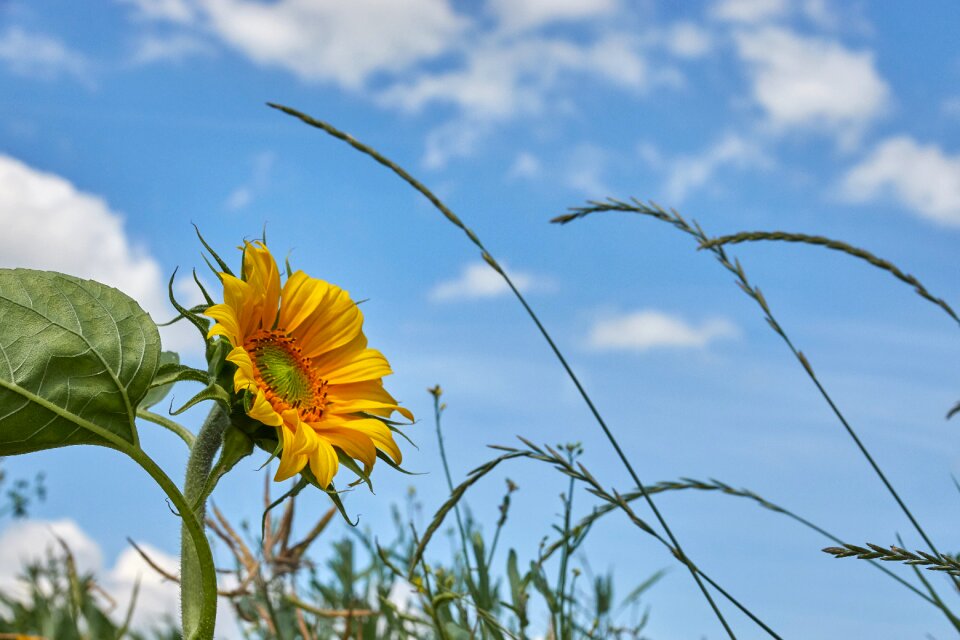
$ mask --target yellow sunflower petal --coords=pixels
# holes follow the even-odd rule
[[[352,430],[369,437],[377,448],[385,452],[399,465],[402,461],[402,453],[397,445],[389,428],[378,420],[371,418],[341,419],[331,416],[331,426],[339,428]]]
[[[322,370],[323,377],[332,385],[374,380],[393,373],[386,359],[379,351],[372,349],[365,349],[350,360],[330,369]]]
[[[317,438],[318,445],[309,456],[309,464],[311,471],[317,480],[320,486],[325,488],[329,486],[339,467],[339,462],[338,457],[333,447],[327,442],[321,438]]]
[[[279,429],[283,443],[283,448],[281,452],[281,461],[275,476],[274,480],[278,482],[285,480],[299,473],[307,464],[307,455],[296,455],[292,453],[294,435],[288,427],[283,426]]]
[[[372,468],[376,459],[376,448],[371,438],[362,432],[342,427],[332,427],[326,428],[316,425],[319,436],[334,446],[340,448],[346,455],[363,463],[367,472]]]
[[[259,242],[246,244],[244,255],[244,273],[247,284],[257,294],[256,307],[256,320],[260,328],[271,329],[277,317],[280,295],[280,277],[278,268],[275,260],[265,245]]]
[[[393,412],[398,412],[408,420],[414,422],[414,417],[411,411],[396,404],[361,399],[349,401],[331,401],[328,397],[328,402],[332,402],[327,409],[332,413],[341,414],[341,415],[361,412],[365,412],[384,417],[389,417]]]
[[[209,338],[215,335],[222,335],[229,339],[232,345],[237,346],[242,343],[240,328],[235,310],[227,304],[218,304],[210,307],[203,314],[215,320],[216,324],[209,331],[207,337]]]
[[[347,292],[326,282],[308,277],[299,270],[289,278],[283,290],[279,324],[296,336],[306,357],[313,357],[329,352],[350,342],[361,332],[363,318],[360,311]]]
[[[266,398],[263,389],[258,389],[252,406],[247,412],[248,416],[269,426],[282,426],[283,420]]]
[[[256,294],[247,283],[233,276],[222,274],[224,293],[224,304],[233,309],[237,319],[238,333],[241,341],[251,334],[257,327],[256,306],[257,298]]]
[[[236,391],[249,388],[256,385],[256,381],[253,369],[253,363],[247,351],[242,347],[236,347],[227,354],[226,360],[232,362],[237,366],[237,370],[234,376],[234,386]]]

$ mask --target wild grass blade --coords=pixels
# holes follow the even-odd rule
[[[286,106],[273,103],[266,103],[271,107],[296,118],[308,125],[317,128],[334,137],[343,141],[392,171],[425,197],[452,223],[463,231],[471,242],[481,251],[481,256],[503,279],[534,323],[575,386],[636,486],[643,492],[644,486],[616,439],[563,355],[533,310],[503,268],[487,250],[477,235],[460,220],[437,196],[400,166],[371,147],[325,122]],[[690,569],[691,575],[719,621],[731,639],[736,637],[711,595],[695,571]],[[682,553],[682,547],[652,499],[647,494],[646,502],[675,548]]]
[[[895,489],[816,375],[807,357],[797,348],[774,316],[766,300],[758,288],[751,284],[738,260],[731,261],[722,245],[708,248],[723,267],[736,276],[739,287],[760,306],[769,325],[781,338],[802,366],[820,394],[883,484],[916,530],[934,554],[939,555],[935,545]],[[689,223],[675,210],[666,210],[652,202],[648,204],[634,198],[628,202],[612,199],[603,202],[589,201],[588,206],[572,208],[570,213],[556,217],[551,222],[563,224],[586,217],[595,213],[612,211],[634,213],[660,220],[693,237],[700,246],[710,240],[697,222]],[[960,588],[960,583],[955,576],[954,581]]]
[[[933,296],[920,281],[913,276],[904,272],[891,262],[881,258],[863,249],[844,242],[820,236],[799,233],[751,231],[711,238],[700,243],[700,249],[711,249],[733,244],[761,241],[776,241],[814,245],[841,252],[864,261],[889,273],[899,280],[913,287],[918,295],[941,308],[945,312],[960,325],[960,318],[947,302],[941,298]]]

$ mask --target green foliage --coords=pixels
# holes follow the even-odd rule
[[[160,341],[156,326],[136,302],[110,286],[57,273],[17,269],[0,270],[0,317],[4,326],[0,338],[0,431],[0,455],[16,455],[56,447],[80,444],[115,445],[117,440],[136,445],[135,413],[155,375],[160,357]]]

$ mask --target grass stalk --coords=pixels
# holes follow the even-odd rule
[[[760,306],[769,325],[781,338],[794,356],[800,363],[820,394],[877,476],[924,541],[935,555],[940,555],[932,541],[900,496],[816,375],[807,357],[797,348],[774,316],[766,300],[758,287],[751,285],[739,261],[729,259],[722,244],[709,245],[710,239],[696,222],[688,223],[679,213],[672,209],[668,211],[653,203],[647,204],[637,199],[627,202],[610,199],[604,202],[589,202],[587,206],[572,209],[570,213],[556,217],[551,222],[563,224],[586,217],[594,213],[615,211],[639,214],[665,222],[690,235],[702,246],[706,244],[717,260],[723,267],[736,276],[739,287]],[[955,584],[960,584],[954,576]]]
[[[622,448],[563,355],[535,313],[502,267],[487,250],[477,235],[460,220],[437,196],[400,166],[371,147],[327,123],[291,108],[273,103],[267,103],[270,107],[285,113],[346,143],[392,171],[405,182],[425,197],[453,224],[462,230],[468,238],[481,252],[481,256],[503,279],[538,329],[573,383],[634,483],[644,495],[646,502],[669,539],[679,558],[684,562],[702,594],[727,634],[733,640],[737,639],[716,603],[683,551],[681,545],[652,499],[646,492],[644,486]]]

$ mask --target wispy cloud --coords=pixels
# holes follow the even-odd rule
[[[924,145],[907,136],[897,136],[882,141],[858,164],[848,171],[842,180],[840,190],[843,197],[852,202],[869,202],[892,197],[918,214],[941,224],[960,226],[960,154],[950,155],[934,144]]]
[[[211,55],[214,51],[213,46],[207,41],[193,34],[180,33],[161,36],[153,34],[144,35],[136,41],[134,51],[131,57],[131,64],[140,65],[162,62],[179,62],[201,55]]]
[[[57,80],[63,77],[69,77],[87,85],[93,85],[92,64],[82,53],[72,49],[59,39],[51,35],[26,31],[19,27],[10,27],[0,35],[0,62],[10,73],[42,80]]]
[[[529,151],[521,151],[516,156],[508,172],[508,177],[515,179],[532,179],[541,175],[542,171],[542,164],[538,157]]]
[[[738,23],[754,24],[768,21],[785,15],[789,9],[788,0],[720,0],[711,6],[710,13],[711,17],[720,20]]]
[[[718,318],[708,319],[697,325],[693,325],[681,317],[656,310],[647,309],[617,315],[597,320],[590,329],[587,342],[591,349],[642,352],[659,348],[702,348],[717,340],[735,337],[740,334],[736,326],[726,319]]]
[[[491,299],[509,294],[510,290],[501,276],[483,261],[465,265],[457,277],[440,282],[432,288],[428,296],[433,302],[443,302],[463,300]],[[516,271],[504,267],[516,287],[522,292],[551,290],[556,286],[547,278],[520,271]]]
[[[675,202],[681,202],[692,192],[710,184],[719,170],[733,167],[741,170],[749,168],[761,168],[770,166],[772,162],[758,142],[739,135],[730,133],[722,137],[718,141],[696,154],[677,157],[669,162],[667,169],[666,192],[669,199]]]

